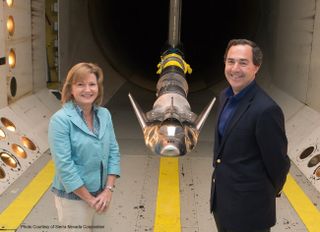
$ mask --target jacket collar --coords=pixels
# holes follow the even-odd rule
[[[63,106],[63,108],[67,115],[70,119],[72,123],[84,132],[88,134],[88,135],[95,136],[94,134],[87,126],[80,116],[76,109],[76,107],[72,101],[67,101]],[[104,134],[106,130],[105,130],[107,122],[105,116],[98,106],[95,106],[95,109],[97,113],[97,116],[99,120],[100,126],[98,138],[101,139]]]
[[[223,136],[220,141],[220,144],[218,153],[220,154],[220,153],[223,148],[224,144],[230,133],[241,117],[247,110],[249,108],[254,97],[258,88],[257,87],[256,83],[252,83],[254,84],[248,88],[243,96],[241,96],[241,101],[239,101],[239,104],[236,110],[226,128]],[[225,101],[228,99],[226,98],[223,100]],[[221,113],[220,111],[219,114]]]

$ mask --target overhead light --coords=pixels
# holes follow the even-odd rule
[[[10,49],[8,60],[8,61],[10,68],[14,68],[16,64],[16,55],[14,49]]]
[[[12,149],[18,157],[25,159],[27,157],[27,153],[25,151],[20,145],[16,144],[12,144],[11,147]]]
[[[18,166],[18,162],[17,161],[12,154],[11,154],[6,151],[2,151],[1,153],[0,151],[0,157],[3,162],[8,166],[12,168],[16,168]]]
[[[12,7],[13,5],[14,0],[6,0],[6,4],[7,2],[8,7]]]
[[[1,129],[0,130],[0,140],[5,139],[6,135],[4,131]]]
[[[34,143],[28,138],[24,136],[21,138],[21,141],[23,145],[24,146],[29,149],[34,151],[35,149],[36,151],[36,147]]]
[[[0,167],[0,179],[4,179],[6,176],[6,174],[2,167]]]
[[[10,15],[7,20],[7,29],[10,36],[13,36],[15,29],[15,24],[13,16]]]
[[[318,166],[314,172],[315,176],[318,178],[320,178],[320,166]]]
[[[10,131],[15,132],[16,128],[14,124],[8,119],[4,117],[0,117],[2,118],[0,119],[2,123],[6,128],[6,129]]]
[[[167,132],[168,136],[175,136],[176,128],[175,126],[167,126]]]

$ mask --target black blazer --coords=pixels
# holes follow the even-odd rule
[[[225,129],[223,137],[219,139],[218,132],[218,126],[216,123],[213,164],[214,169],[211,193],[211,212],[218,213],[222,225],[229,229],[244,231],[269,228],[274,225],[276,221],[275,206],[275,199],[277,195],[282,189],[286,179],[290,166],[290,161],[287,155],[287,139],[285,134],[284,117],[281,109],[256,83],[243,97],[240,101],[238,107],[232,117]],[[224,91],[220,96],[217,118],[219,118],[223,106],[226,100]]]

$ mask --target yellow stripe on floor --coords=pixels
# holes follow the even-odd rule
[[[154,232],[181,232],[180,213],[180,200],[178,162],[178,158],[170,158],[162,157],[160,160],[160,165],[159,178],[157,198],[156,211],[155,219]]]
[[[315,207],[311,201],[306,195],[295,181],[291,175],[290,174],[287,176],[287,180],[286,183],[284,187],[284,192],[291,204],[305,225],[309,232],[319,232],[320,230],[320,215],[319,210]]]
[[[48,163],[26,187],[19,195],[0,215],[0,230],[16,230],[22,223],[29,213],[49,187],[51,185],[54,173],[54,169],[53,162],[49,161]]]

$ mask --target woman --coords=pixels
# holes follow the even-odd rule
[[[62,91],[62,109],[55,113],[50,120],[48,132],[49,144],[55,166],[55,175],[52,186],[52,190],[55,195],[55,203],[58,214],[59,221],[69,232],[73,227],[77,232],[80,229],[90,231],[93,226],[93,220],[95,213],[101,214],[107,210],[111,201],[116,179],[120,174],[120,159],[119,148],[115,136],[112,122],[110,114],[108,110],[100,106],[103,96],[103,73],[100,67],[91,63],[79,63],[72,67],[67,76]]]

